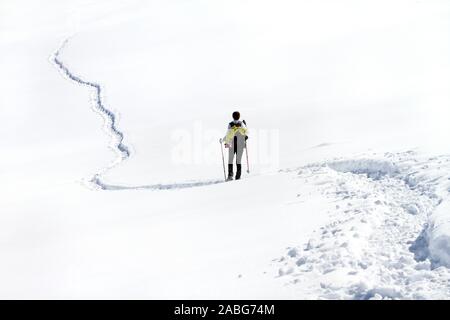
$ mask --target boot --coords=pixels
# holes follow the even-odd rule
[[[241,171],[242,167],[241,164],[237,164],[237,170],[235,179],[238,180],[240,179],[241,175]]]
[[[228,176],[227,181],[233,180],[233,164],[228,164]]]

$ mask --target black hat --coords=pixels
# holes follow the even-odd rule
[[[233,112],[232,116],[234,120],[239,120],[240,118],[240,113],[238,111],[234,111],[236,112]]]

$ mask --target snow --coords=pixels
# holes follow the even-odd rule
[[[333,169],[337,171],[344,172],[349,172],[355,174],[365,174],[369,177],[374,178],[379,178],[386,175],[392,176],[399,171],[392,162],[387,161],[372,159],[359,159],[357,160],[337,161],[329,163],[328,166]]]
[[[428,235],[429,248],[428,248],[430,257],[433,261],[439,265],[450,267],[450,225],[449,212],[450,207],[448,199],[447,201],[441,204],[436,210],[431,217],[427,231]]]
[[[45,0],[39,2],[6,0],[0,2],[0,88],[0,134],[2,138],[0,165],[0,298],[68,298],[242,299],[450,299],[450,157],[448,128],[450,93],[450,4],[443,1],[290,1],[141,1],[99,0],[67,1]],[[250,126],[249,153],[251,170],[242,180],[224,184],[218,139],[223,136],[231,114],[237,108]]]
[[[440,200],[434,192],[435,188],[426,184],[426,180],[412,188],[405,182],[405,176],[415,172],[424,165],[419,156],[413,152],[384,155],[385,160],[381,161],[378,156],[371,160],[365,159],[341,160],[329,163],[325,166],[320,163],[302,168],[298,178],[305,183],[313,183],[319,187],[317,191],[336,204],[332,219],[315,234],[303,248],[290,249],[280,260],[280,274],[289,275],[289,283],[316,288],[320,286],[322,291],[303,292],[305,298],[346,299],[371,299],[376,297],[386,299],[445,299],[449,298],[448,283],[450,276],[450,270],[446,269],[435,272],[438,268],[436,257],[432,255],[434,243],[432,237],[428,241],[419,240],[423,228],[434,216],[436,208],[440,209]],[[445,164],[448,171],[449,157],[439,157],[432,161],[426,161],[428,167]],[[428,251],[430,256],[419,255],[418,250]],[[448,251],[440,250],[437,256],[447,255]],[[334,163],[340,164],[334,169]],[[392,176],[386,173],[396,172]]]

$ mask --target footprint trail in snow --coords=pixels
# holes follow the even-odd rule
[[[336,207],[331,215],[331,222],[316,231],[306,245],[289,248],[286,254],[278,259],[279,275],[283,279],[288,279],[288,285],[296,285],[308,291],[308,298],[339,299],[437,299],[450,298],[450,269],[440,265],[438,261],[429,255],[427,242],[423,235],[427,234],[428,218],[442,201],[438,191],[440,184],[446,183],[446,173],[450,168],[450,157],[442,157],[419,160],[413,152],[399,154],[387,154],[375,159],[345,160],[309,165],[298,170],[297,178],[306,184],[313,184],[318,191]]]
[[[124,133],[117,128],[116,117],[115,113],[108,109],[105,105],[102,98],[102,88],[100,84],[90,81],[85,80],[71,72],[68,67],[64,64],[60,58],[60,54],[66,46],[69,40],[67,38],[52,56],[52,61],[66,78],[82,86],[90,88],[93,92],[93,98],[92,109],[97,113],[101,115],[104,121],[103,129],[111,138],[110,147],[117,155],[110,165],[109,165],[89,179],[89,183],[97,189],[108,190],[164,190],[190,188],[215,184],[222,183],[223,180],[187,181],[187,182],[164,184],[154,184],[138,186],[132,186],[108,184],[102,180],[102,176],[110,170],[120,164],[131,156],[130,148],[124,142]]]

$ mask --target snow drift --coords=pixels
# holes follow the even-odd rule
[[[446,199],[446,201],[442,202],[431,216],[427,230],[428,240],[428,247],[431,260],[437,265],[441,265],[450,268],[450,199]]]
[[[399,173],[399,169],[391,162],[387,160],[379,159],[352,159],[348,160],[343,160],[331,162],[327,164],[331,169],[341,172],[348,172],[356,174],[365,174],[369,177],[374,179],[378,179],[383,176],[393,176],[398,173]]]

